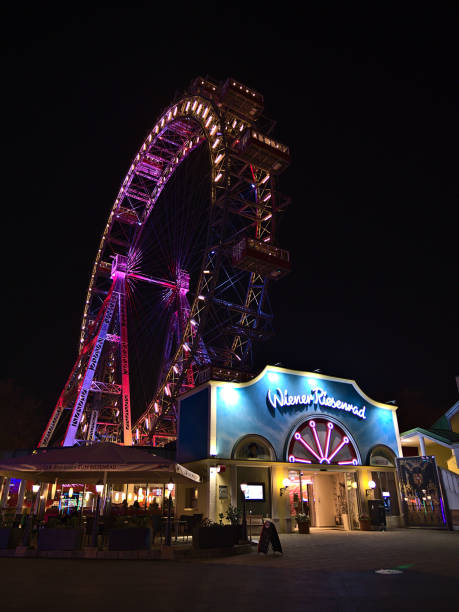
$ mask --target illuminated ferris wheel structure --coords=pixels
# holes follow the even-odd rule
[[[209,378],[240,382],[249,378],[254,344],[270,335],[272,318],[267,295],[269,282],[289,273],[289,252],[276,245],[278,218],[289,202],[276,188],[276,178],[289,164],[289,148],[270,137],[275,123],[263,116],[263,96],[231,78],[219,83],[199,77],[163,112],[135,156],[111,210],[92,269],[81,328],[79,354],[38,446],[87,444],[96,441],[110,441],[123,444],[162,445],[176,438],[176,409],[178,396]],[[145,355],[154,343],[157,362],[153,388],[146,403],[134,402],[140,415],[131,425],[132,386],[135,381],[133,350]],[[150,342],[147,333],[162,321],[162,331]],[[137,296],[143,292],[145,298],[141,304]]]

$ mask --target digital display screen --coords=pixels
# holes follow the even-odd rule
[[[264,486],[261,482],[260,484],[248,484],[245,492],[245,496],[246,500],[259,501],[264,501]]]

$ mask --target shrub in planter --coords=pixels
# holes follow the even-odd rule
[[[43,528],[38,530],[38,542],[37,546],[39,551],[48,551],[79,550],[81,547],[83,529],[79,528]]]
[[[237,506],[233,506],[229,505],[226,514],[226,518],[231,524],[232,525],[237,525],[241,516],[241,511]]]
[[[367,531],[371,530],[371,523],[368,515],[362,513],[359,517],[359,522],[360,530],[364,530]]]
[[[236,544],[242,535],[242,526],[238,525],[227,525],[212,524],[205,526],[196,526],[193,530],[193,547],[199,549],[218,548],[231,547]]]
[[[309,518],[306,514],[302,513],[298,513],[295,518],[298,526],[298,529],[299,533],[304,534],[309,534],[310,532],[310,522]]]

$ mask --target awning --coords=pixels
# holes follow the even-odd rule
[[[43,482],[53,482],[57,479],[68,482],[95,483],[104,478],[111,483],[146,482],[153,483],[200,483],[200,476],[176,462],[137,448],[108,443],[96,443],[89,446],[79,446],[50,449],[38,449],[31,454],[0,461],[0,475]]]

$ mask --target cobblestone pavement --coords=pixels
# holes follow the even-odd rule
[[[412,530],[381,532],[345,532],[314,530],[309,537],[295,534],[281,536],[284,554],[280,556],[251,554],[203,561],[123,561],[32,559],[0,559],[1,610],[41,610],[67,612],[103,609],[118,610],[135,609],[180,612],[202,611],[223,612],[287,610],[341,611],[418,610],[450,610],[456,608],[459,583],[459,533]],[[375,574],[375,569],[401,569],[402,574],[390,575]]]
[[[282,557],[271,555],[248,555],[211,560],[217,563],[241,565],[297,568],[302,567],[309,570],[339,571],[358,570],[373,570],[381,568],[395,568],[402,565],[413,571],[437,574],[459,578],[459,532],[449,532],[437,530],[403,529],[378,532],[345,531],[329,529],[311,529],[311,535],[285,534],[280,536],[284,553]]]

